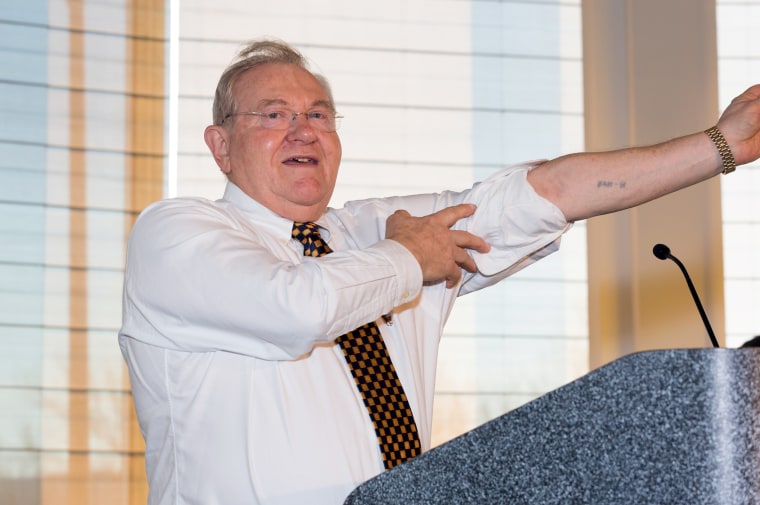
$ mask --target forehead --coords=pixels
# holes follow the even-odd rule
[[[320,82],[308,71],[295,65],[276,63],[269,63],[248,70],[241,75],[234,87],[235,96],[241,104],[248,103],[252,106],[264,101],[279,101],[289,104],[303,104],[310,105],[317,102],[329,102],[328,94]]]

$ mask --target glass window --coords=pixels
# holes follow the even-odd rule
[[[737,347],[754,336],[760,334],[760,313],[757,309],[760,304],[760,265],[757,260],[757,253],[760,249],[760,207],[757,202],[760,191],[760,165],[756,162],[741,167],[729,177],[721,177],[723,225],[723,243],[725,292],[726,346]],[[739,1],[717,0],[717,9],[718,71],[720,104],[721,110],[725,109],[736,94],[757,82],[760,75],[760,47],[757,43],[757,21],[760,17],[760,0]]]

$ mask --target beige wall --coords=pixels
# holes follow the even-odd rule
[[[716,179],[629,211],[588,220],[588,237],[590,363],[593,368],[628,353],[648,349],[683,347],[701,347],[710,343],[682,275],[675,264],[658,260],[652,254],[653,244],[663,242],[686,265],[716,333],[722,336],[724,327],[720,179]],[[714,124],[718,113],[715,7],[715,0],[583,0],[586,140],[588,150],[606,150],[623,146],[648,144],[706,128]]]

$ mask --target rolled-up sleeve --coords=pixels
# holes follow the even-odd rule
[[[470,232],[483,237],[492,246],[487,254],[471,251],[480,275],[488,277],[509,275],[557,250],[562,236],[571,226],[557,206],[537,194],[526,178],[528,171],[541,163],[535,162],[506,168],[476,185],[468,195],[466,201],[478,205],[478,210],[466,223],[465,227]]]
[[[473,274],[465,272],[460,295],[494,284],[559,249],[561,236],[573,225],[568,223],[560,209],[537,193],[527,180],[527,173],[543,162],[537,161],[506,167],[471,188],[460,192],[449,191],[433,194],[424,194],[351,202],[337,213],[346,227],[353,229],[357,247],[366,247],[385,233],[385,218],[398,209],[403,209],[416,216],[424,216],[454,205],[473,202],[477,207],[473,216],[459,221],[453,228],[467,231],[483,238],[490,244],[490,250],[486,253],[470,252],[479,270]],[[359,229],[359,223],[371,222],[374,218],[376,229]]]

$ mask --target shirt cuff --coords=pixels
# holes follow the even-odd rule
[[[386,257],[391,265],[395,269],[397,278],[395,298],[396,302],[394,306],[398,306],[413,300],[418,296],[421,291],[423,281],[422,270],[414,255],[405,247],[398,242],[390,239],[385,239],[376,243],[372,248]]]

